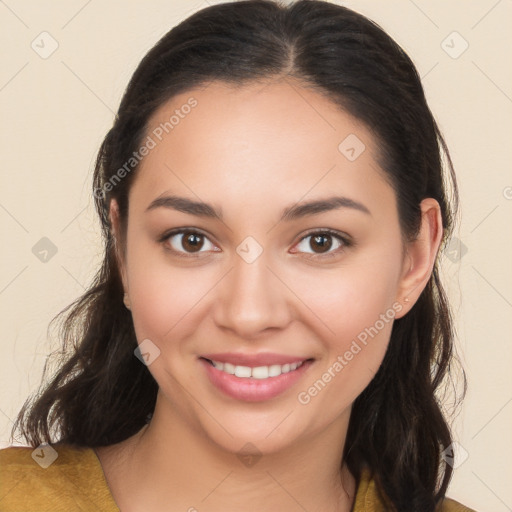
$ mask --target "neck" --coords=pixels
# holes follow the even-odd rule
[[[121,510],[174,510],[195,511],[222,510],[226,512],[245,510],[313,510],[349,512],[354,500],[355,482],[347,468],[341,465],[342,456],[350,412],[338,419],[325,430],[272,453],[260,453],[252,443],[242,443],[243,449],[235,453],[226,450],[215,443],[200,430],[192,428],[183,418],[175,415],[159,394],[152,421],[135,435],[122,443],[97,451],[101,461],[114,498]]]

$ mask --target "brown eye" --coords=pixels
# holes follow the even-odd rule
[[[181,230],[165,235],[161,240],[175,255],[183,256],[199,254],[203,252],[215,251],[215,247],[204,234],[193,230]],[[205,248],[207,250],[201,250]]]
[[[181,243],[185,250],[191,252],[195,252],[201,249],[204,244],[204,237],[193,232],[188,232],[182,237]]]
[[[324,257],[336,256],[343,252],[344,249],[351,246],[352,242],[346,237],[338,233],[327,230],[328,231],[316,231],[302,238],[300,242],[296,246],[297,250],[293,252],[303,252],[310,255],[308,257]]]
[[[330,235],[321,234],[311,237],[310,246],[313,250],[317,249],[321,253],[328,252],[332,245],[332,236]]]

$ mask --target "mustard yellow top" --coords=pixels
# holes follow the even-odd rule
[[[71,512],[75,511],[108,512],[119,512],[105,478],[100,461],[92,448],[80,448],[65,444],[57,443],[48,447],[35,450],[29,447],[11,447],[0,450],[0,512]],[[374,480],[369,479],[369,472],[364,472],[357,488],[356,496],[352,512],[386,512],[378,496]],[[439,512],[476,512],[451,499],[445,499]]]

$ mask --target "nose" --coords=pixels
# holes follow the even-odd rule
[[[291,302],[293,294],[283,281],[279,277],[278,273],[271,265],[264,250],[261,255],[254,261],[248,262],[237,254],[234,255],[232,268],[217,287],[217,294],[214,309],[214,318],[218,328],[230,330],[238,337],[245,339],[256,339],[265,331],[285,328],[292,319],[292,306]]]

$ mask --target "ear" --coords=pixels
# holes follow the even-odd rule
[[[421,203],[421,226],[417,238],[413,241],[407,243],[396,300],[403,305],[402,309],[395,318],[403,317],[412,308],[430,279],[439,249],[443,234],[442,218],[439,204],[434,198],[426,198]]]
[[[125,243],[121,235],[121,231],[119,209],[118,202],[114,199],[110,200],[109,212],[109,216],[111,231],[114,241],[115,253],[118,266],[125,292],[128,292],[128,281],[126,275],[126,267],[122,244]]]

